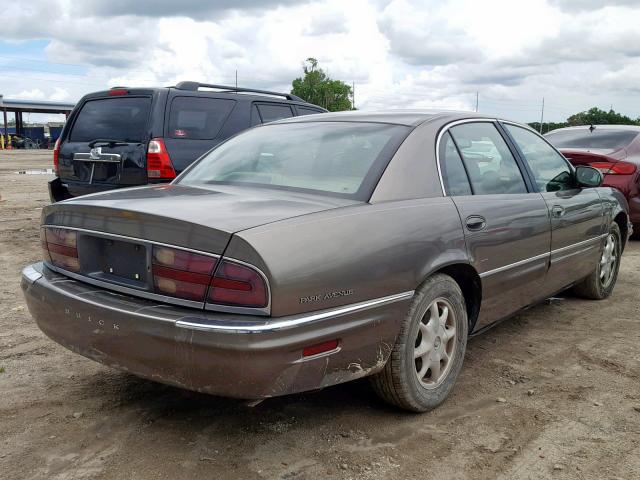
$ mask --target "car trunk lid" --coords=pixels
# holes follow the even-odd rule
[[[232,234],[239,231],[288,218],[359,203],[354,200],[326,196],[233,186],[218,186],[214,189],[166,184],[93,194],[50,205],[43,210],[43,223],[47,225],[58,225],[135,238],[218,254],[223,252]]]

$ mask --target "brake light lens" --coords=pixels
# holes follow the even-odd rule
[[[628,175],[632,174],[636,172],[637,168],[635,164],[621,161],[615,162],[595,162],[588,164],[592,167],[599,170],[603,175]]]
[[[59,165],[59,161],[60,143],[61,140],[59,136],[54,145],[53,152],[53,165],[54,173],[56,173],[57,175]]]
[[[163,139],[159,138],[156,138],[149,141],[147,153],[147,172],[148,178],[155,179],[172,179],[177,177],[165,145]]]
[[[155,293],[193,301],[204,302],[211,279],[212,274],[217,262],[217,258],[172,248],[154,246],[152,253],[152,267]]]
[[[46,261],[57,267],[77,273],[80,269],[77,247],[77,231],[60,228],[45,228],[41,233],[41,239],[44,257]]]
[[[129,93],[127,89],[117,88],[113,88],[108,92],[108,96],[118,96],[125,95]]]
[[[255,308],[263,308],[267,306],[268,302],[268,296],[266,283],[262,275],[251,267],[228,261],[223,260],[219,266],[211,282],[208,297],[208,301],[213,303],[236,306]]]

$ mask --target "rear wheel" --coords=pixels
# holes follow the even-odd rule
[[[612,223],[603,248],[600,260],[591,275],[572,288],[576,294],[582,297],[590,299],[599,300],[606,298],[611,295],[617,279],[620,263],[620,259],[622,251],[621,244],[621,236],[619,228],[616,223]]]
[[[464,297],[457,283],[447,275],[437,274],[427,280],[416,292],[408,313],[404,320],[389,359],[381,372],[371,377],[372,384],[376,392],[386,401],[404,409],[416,412],[423,412],[433,409],[443,402],[453,387],[462,366],[466,347],[468,328]]]

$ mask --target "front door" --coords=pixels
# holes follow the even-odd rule
[[[547,205],[551,218],[551,251],[549,271],[545,283],[547,294],[552,294],[587,276],[595,269],[600,257],[601,249],[606,228],[602,203],[596,189],[576,187],[572,167],[566,159],[537,134],[522,127],[506,123],[502,125],[513,139],[529,168],[531,175]]]
[[[476,330],[519,310],[539,299],[548,266],[550,238],[550,226],[549,215],[545,202],[539,193],[531,192],[531,185],[526,183],[522,170],[493,121],[474,121],[452,126],[441,138],[439,155],[441,171],[446,194],[451,196],[459,211],[463,226],[468,253],[472,265],[480,275],[482,283],[482,304]],[[463,167],[454,167],[461,162]]]

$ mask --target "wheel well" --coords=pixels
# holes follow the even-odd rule
[[[628,235],[628,229],[627,216],[624,212],[620,212],[614,219],[620,229],[622,245],[622,250],[624,250],[625,245],[627,241]]]
[[[448,275],[453,278],[460,287],[464,296],[467,312],[469,327],[469,332],[472,332],[474,326],[478,318],[482,299],[482,289],[480,277],[474,268],[468,264],[452,264],[441,269],[436,273],[442,273]]]

